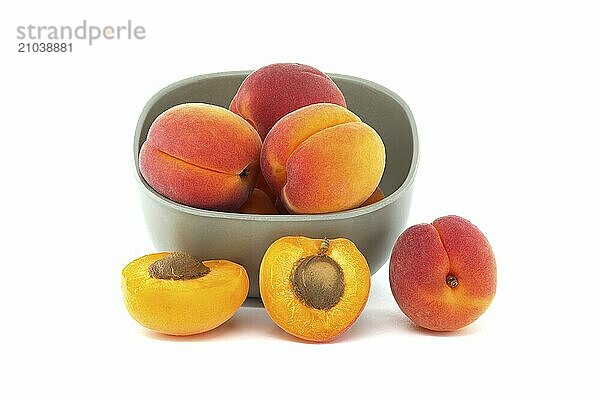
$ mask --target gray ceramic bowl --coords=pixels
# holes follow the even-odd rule
[[[411,199],[411,192],[418,159],[418,141],[415,123],[408,107],[398,95],[379,85],[359,78],[335,74],[329,74],[345,95],[348,108],[380,134],[386,148],[386,166],[380,186],[386,197],[375,204],[349,211],[317,215],[258,215],[231,213],[203,210],[179,204],[160,195],[149,186],[140,173],[138,156],[151,124],[158,115],[174,105],[191,102],[201,102],[228,107],[240,84],[250,71],[240,71],[197,76],[171,84],[154,95],[143,109],[137,125],[134,142],[134,154],[136,174],[141,194],[141,204],[148,231],[157,251],[185,250],[200,259],[227,259],[245,266],[250,278],[249,297],[259,297],[258,272],[262,256],[271,243],[282,236],[299,235],[315,238],[333,238],[344,237],[352,240],[366,257],[372,274],[385,264],[395,241],[406,225]]]

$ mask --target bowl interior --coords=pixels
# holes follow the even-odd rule
[[[386,151],[386,165],[380,187],[386,196],[393,194],[400,188],[409,176],[416,163],[416,130],[408,107],[396,94],[377,84],[358,78],[335,74],[329,74],[344,94],[348,108],[379,133],[384,143]],[[140,149],[146,138],[150,126],[157,116],[166,110],[178,104],[193,102],[202,102],[222,106],[227,108],[241,83],[250,71],[242,71],[214,74],[191,78],[176,83],[160,91],[149,101],[139,121],[134,148],[134,154],[138,175],[139,171],[138,157]]]

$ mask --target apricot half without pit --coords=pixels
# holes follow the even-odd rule
[[[357,320],[367,301],[370,289],[370,270],[364,257],[349,239],[312,239],[298,236],[281,238],[273,243],[266,251],[260,267],[259,278],[260,292],[266,311],[274,322],[285,331],[304,340],[320,342],[330,341],[344,332]]]
[[[199,261],[191,255],[183,252],[164,252],[144,256],[129,263],[122,271],[122,290],[127,310],[136,321],[147,328],[157,332],[172,335],[191,335],[206,332],[219,326],[231,318],[247,297],[249,282],[247,272],[241,265],[225,260]]]

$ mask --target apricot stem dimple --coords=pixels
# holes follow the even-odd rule
[[[249,167],[247,167],[239,174],[242,177],[244,177],[248,176],[250,172],[249,171]]]
[[[454,276],[449,274],[449,275],[446,276],[446,283],[450,288],[454,288],[458,286],[458,279]]]
[[[200,278],[206,275],[210,272],[211,269],[191,255],[182,251],[178,251],[169,254],[163,258],[159,259],[148,266],[149,275],[153,278],[167,280],[187,280]]]

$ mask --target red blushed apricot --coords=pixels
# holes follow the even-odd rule
[[[222,107],[198,103],[190,103],[173,107],[160,114],[150,127],[147,139],[140,150],[140,170],[144,178],[157,192],[174,201],[194,207],[224,211],[232,211],[238,208],[247,200],[259,172],[259,161],[261,140],[257,133],[244,119]]]
[[[264,215],[279,214],[275,207],[273,203],[267,194],[261,190],[257,188],[255,188],[247,201],[237,212],[241,213],[250,214],[266,214]]]
[[[495,294],[496,286],[496,264],[492,249],[488,241],[477,227],[465,219],[457,216],[447,216],[435,220],[432,224],[419,224],[406,229],[398,239],[393,249],[390,262],[390,283],[393,294],[402,311],[416,324],[424,328],[437,331],[451,331],[459,329],[475,321],[489,306]]]
[[[140,152],[140,169],[143,173],[144,178],[157,192],[174,201],[194,207],[224,211],[235,209],[238,204],[248,198],[248,193],[252,188],[252,180],[247,176],[221,173],[195,166],[144,144]]]
[[[304,106],[317,103],[333,103],[345,107],[346,103],[343,95],[337,86],[326,74],[310,66],[294,63],[280,63],[266,66],[259,69],[250,74],[242,83],[231,103],[230,110],[244,118],[254,126],[263,139],[275,123],[285,115]]]
[[[265,179],[275,194],[279,196],[286,209],[292,213],[312,214],[340,211],[358,207],[369,198],[380,182],[385,164],[385,150],[382,140],[374,130],[345,108],[332,104],[314,104],[302,108],[287,115],[276,123],[265,139],[261,153],[261,167]]]
[[[334,339],[350,328],[360,315],[368,299],[370,288],[370,272],[365,258],[349,239],[312,239],[300,236],[279,238],[267,250],[260,265],[259,278],[260,292],[266,311],[274,322],[285,331],[295,336],[309,341],[324,342]]]

